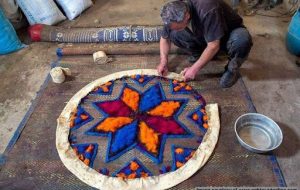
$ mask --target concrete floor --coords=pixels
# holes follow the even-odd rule
[[[50,61],[56,59],[55,50],[56,45],[48,43],[35,43],[37,44],[32,44],[28,47],[10,55],[0,56],[0,87],[1,91],[0,96],[0,146],[0,155],[3,154],[7,146],[30,106],[41,86],[44,82],[47,75],[50,70]]]
[[[258,16],[244,17],[245,23],[248,27],[253,37],[254,42],[254,46],[248,60],[243,66],[241,70],[243,78],[258,112],[271,117],[279,124],[283,131],[284,135],[284,141],[281,147],[275,151],[282,169],[288,186],[293,187],[300,187],[300,153],[299,148],[300,140],[300,130],[299,126],[300,120],[300,70],[295,63],[296,58],[288,53],[285,47],[284,41],[285,33],[287,29],[289,18],[273,18]],[[3,154],[17,127],[21,121],[35,98],[49,71],[51,61],[56,60],[55,51],[59,44],[53,43],[31,43],[29,47],[18,52],[4,56],[0,56],[0,129],[0,155]],[[161,24],[159,16],[159,9],[166,0],[135,1],[133,10],[131,0],[112,0],[110,1],[98,0],[95,5],[84,13],[74,21],[67,21],[61,24],[65,26],[88,27],[115,25],[128,25],[132,24],[151,25],[156,25]]]
[[[288,186],[295,186],[300,187],[300,150],[300,130],[299,126],[300,120],[300,68],[295,64],[296,58],[287,52],[284,41],[287,27],[286,19],[280,19],[256,16],[257,17],[246,17],[245,22],[249,29],[254,39],[254,45],[248,61],[243,66],[241,70],[246,86],[256,107],[258,112],[267,115],[276,121],[283,131],[284,139],[282,144],[279,149],[275,151],[280,165],[285,177]]]

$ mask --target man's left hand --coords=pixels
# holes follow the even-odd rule
[[[184,69],[182,73],[184,77],[184,81],[186,82],[187,81],[194,80],[196,75],[198,71],[198,69],[197,69],[192,66],[190,67],[188,67]]]

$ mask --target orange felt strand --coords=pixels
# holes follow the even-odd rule
[[[181,148],[176,148],[175,151],[177,154],[181,154],[185,151]]]
[[[104,87],[101,87],[104,93],[105,92],[109,92],[109,90],[107,86],[102,86]]]
[[[83,121],[84,120],[88,119],[88,116],[84,114],[81,114],[80,117]]]
[[[74,127],[75,125],[76,113],[72,115],[71,114],[70,121],[70,128]]]
[[[184,165],[184,164],[178,161],[176,163],[176,167],[179,168]]]
[[[90,160],[86,158],[86,160],[85,158],[83,162],[88,166],[90,164]]]
[[[125,178],[127,176],[123,173],[120,173],[116,175],[117,177],[121,178]]]
[[[126,117],[110,117],[108,118],[107,118],[96,127],[96,130],[101,131],[110,132],[114,132],[118,129],[132,122],[133,119]]]
[[[130,168],[132,171],[136,171],[139,167],[139,166],[136,162],[132,161],[130,164]]]
[[[177,109],[178,108],[180,107],[180,103],[179,102],[171,101],[169,102],[163,102],[152,110],[148,112],[150,115],[157,116],[168,117],[172,116]]]
[[[137,174],[136,173],[131,173],[133,174],[127,175],[129,176],[126,178],[131,179],[137,178],[136,177]]]
[[[86,150],[86,152],[91,153],[93,151],[94,147],[91,143]]]
[[[192,90],[192,87],[188,85],[186,85],[185,89],[189,91]]]
[[[123,93],[122,100],[124,103],[134,111],[137,111],[139,103],[139,97],[140,99],[138,92],[132,90],[128,88],[125,88]]]
[[[79,156],[79,159],[82,161],[84,161],[85,158],[84,157],[81,153]]]
[[[143,178],[148,177],[148,173],[142,172],[141,173],[141,177]]]
[[[139,134],[140,142],[145,145],[145,147],[149,152],[156,153],[158,152],[159,136],[160,135],[153,130],[154,129],[149,128],[145,122],[141,122],[139,125],[140,129]]]
[[[175,92],[179,91],[181,88],[180,86],[176,86],[174,89]]]
[[[199,117],[196,113],[194,114],[193,114],[192,118],[194,118],[192,119],[196,121],[200,118]]]

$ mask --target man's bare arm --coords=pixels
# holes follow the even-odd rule
[[[167,73],[168,72],[167,67],[168,59],[168,55],[171,47],[171,43],[169,39],[165,39],[161,37],[160,40],[160,63],[157,67],[158,73],[161,75],[163,75]]]
[[[206,48],[203,52],[199,59],[195,62],[194,66],[198,69],[198,71],[204,67],[216,54],[219,51],[220,47],[220,41],[218,40],[211,42],[208,43]]]
[[[191,67],[185,68],[183,72],[185,80],[193,80],[198,71],[204,67],[216,54],[219,51],[220,47],[220,40],[216,40],[208,43],[206,49],[205,49],[200,57]]]
[[[160,63],[167,64],[168,60],[168,55],[171,47],[171,43],[169,39],[165,39],[161,37],[160,42]]]

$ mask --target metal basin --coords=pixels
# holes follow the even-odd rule
[[[273,120],[268,117],[261,114],[255,113],[248,113],[243,115],[242,115],[236,120],[235,125],[235,132],[239,142],[242,146],[251,151],[258,153],[264,153],[275,149],[282,143],[283,137],[282,132],[280,128]]]

